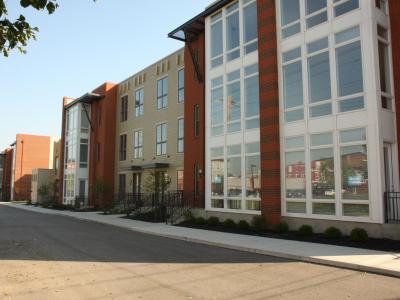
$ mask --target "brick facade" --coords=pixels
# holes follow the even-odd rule
[[[194,51],[198,53],[198,58],[201,77],[200,83],[196,77],[196,73],[192,58],[187,44],[186,43],[184,56],[185,64],[185,105],[184,109],[185,121],[185,136],[184,177],[184,192],[190,196],[184,199],[194,199],[194,206],[204,208],[204,196],[205,180],[204,176],[205,166],[205,82],[205,34],[203,31],[192,44]],[[199,135],[195,136],[195,106],[198,105],[200,117]],[[195,190],[196,172],[196,164],[198,172],[198,195],[193,197],[192,196]]]
[[[52,143],[51,138],[47,136],[41,136],[18,134],[16,138],[15,152],[14,181],[14,200],[31,200],[31,184],[32,170],[40,168],[48,169],[52,163],[52,157],[50,158]]]
[[[4,153],[3,172],[2,189],[2,200],[4,201],[8,201],[10,200],[11,192],[11,183],[12,173],[13,153],[13,148],[9,148],[4,151]]]
[[[259,55],[260,115],[260,139],[261,161],[261,206],[262,214],[270,224],[276,224],[280,222],[281,214],[281,188],[280,154],[279,111],[279,94],[278,71],[277,45],[275,0],[258,0],[258,21]]]

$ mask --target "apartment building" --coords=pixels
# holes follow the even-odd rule
[[[184,187],[191,190],[199,189],[205,193],[204,208],[208,214],[236,218],[263,215],[272,225],[284,220],[292,226],[309,223],[319,232],[333,224],[346,232],[355,226],[362,226],[376,236],[388,236],[399,231],[397,226],[386,225],[387,215],[400,208],[385,206],[385,192],[399,191],[398,131],[400,123],[395,100],[400,94],[400,47],[398,37],[400,26],[400,1],[375,0],[221,0],[213,3],[201,13],[172,31],[169,37],[185,42],[185,148],[191,155],[185,155]],[[188,130],[196,125],[200,130]],[[198,122],[194,114],[197,109]]]
[[[60,187],[59,192],[62,205],[74,205],[77,199],[84,205],[101,207],[111,200],[113,195],[115,138],[117,85],[110,83],[105,83],[94,90],[76,99],[64,97],[63,104],[61,151],[59,155],[60,169]]]
[[[31,192],[32,170],[38,168],[53,168],[53,145],[54,139],[48,136],[44,136],[21,134],[17,134],[15,142],[10,145],[13,148],[5,150],[6,158],[6,167],[4,184],[6,192],[4,196],[10,198],[4,200],[31,200]]]
[[[117,132],[115,142],[115,168],[116,172],[115,183],[116,191],[120,194],[158,191],[162,189],[175,190],[183,190],[184,133],[185,72],[184,67],[184,51],[181,49],[146,68],[120,83],[118,88],[117,123],[116,128]]]

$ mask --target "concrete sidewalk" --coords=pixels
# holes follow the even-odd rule
[[[67,216],[82,220],[96,222],[115,226],[139,232],[171,238],[226,248],[274,256],[284,258],[327,265],[380,274],[400,277],[400,253],[392,253],[354,248],[321,244],[276,239],[211,231],[179,227],[163,224],[157,224],[131,220],[121,218],[121,215],[103,215],[96,212],[82,212],[58,211],[20,204],[10,203],[0,203],[7,206],[39,213]]]

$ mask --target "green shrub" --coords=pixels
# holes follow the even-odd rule
[[[250,224],[245,220],[240,220],[237,225],[238,228],[244,230],[248,230],[250,228]]]
[[[267,223],[265,219],[261,216],[254,216],[251,222],[251,228],[256,231],[262,231],[267,229]]]
[[[298,230],[298,235],[303,236],[311,236],[313,233],[313,228],[309,225],[302,225]]]
[[[215,226],[219,225],[220,222],[218,217],[212,216],[208,218],[207,223],[210,226]]]
[[[195,223],[198,225],[205,225],[207,223],[205,219],[203,217],[199,217],[195,219]]]
[[[368,236],[367,231],[361,228],[354,228],[351,232],[350,237],[351,241],[358,242],[365,242],[368,240]]]
[[[227,219],[223,222],[223,226],[227,228],[234,228],[236,227],[236,223],[231,219]]]
[[[275,230],[278,233],[287,233],[289,230],[289,225],[285,222],[280,222],[280,223],[276,225]]]
[[[184,220],[187,222],[193,223],[195,220],[195,219],[191,211],[189,210],[188,210],[184,212]]]
[[[327,238],[334,239],[338,239],[342,237],[342,233],[339,228],[334,227],[330,227],[325,230],[325,235]]]

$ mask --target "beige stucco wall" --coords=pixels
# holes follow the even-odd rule
[[[118,93],[117,122],[117,127],[115,157],[116,164],[115,173],[115,190],[118,191],[118,175],[121,173],[126,173],[126,192],[132,192],[133,186],[133,171],[129,171],[131,166],[141,166],[156,163],[168,163],[170,167],[166,170],[171,180],[170,190],[176,190],[177,182],[177,170],[183,168],[183,153],[177,153],[177,147],[178,119],[184,116],[184,102],[178,103],[178,71],[184,67],[184,56],[182,48],[152,65],[125,80],[119,84]],[[161,123],[167,123],[167,155],[159,156],[156,155],[156,126]],[[157,81],[168,76],[168,107],[163,109],[157,110]],[[134,132],[138,130],[143,130],[143,157],[139,159],[134,159]],[[144,87],[144,114],[139,117],[135,117],[135,91]],[[127,134],[127,157],[125,161],[119,161],[119,139],[121,134]],[[126,95],[128,96],[128,119],[124,122],[120,122],[121,105],[121,98]],[[151,170],[146,170],[142,172],[142,186]]]
[[[52,169],[33,169],[32,172],[31,196],[31,202],[34,204],[39,202],[43,200],[41,196],[39,195],[38,190],[42,185],[48,185],[49,187],[49,195],[50,197],[53,193],[53,185],[55,178],[54,170]]]

